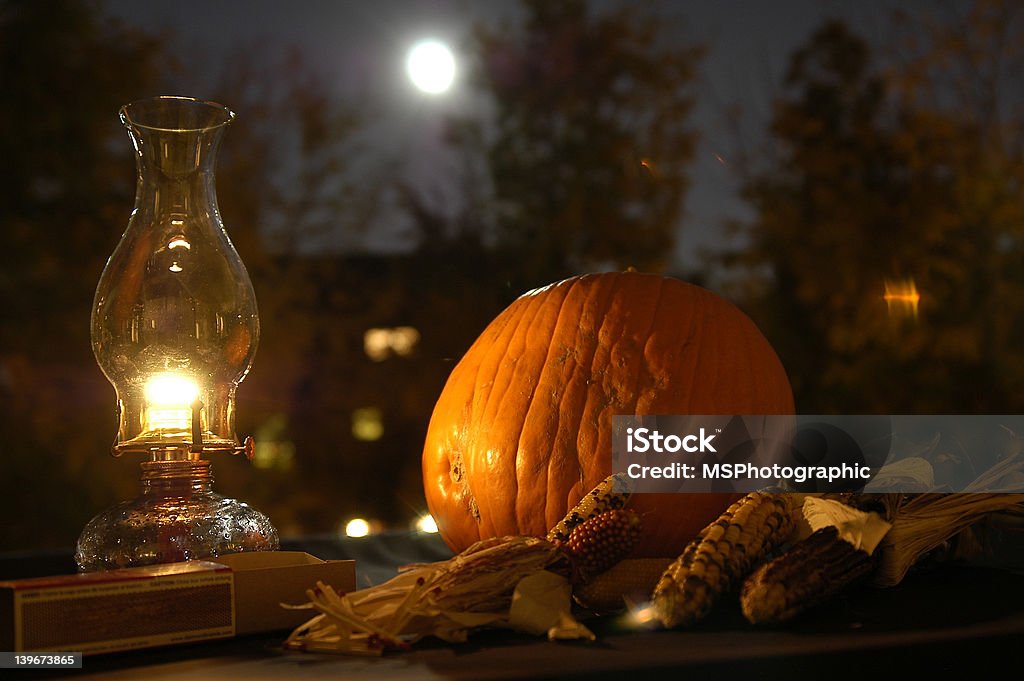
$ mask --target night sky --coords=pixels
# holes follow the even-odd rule
[[[457,55],[474,20],[491,22],[514,19],[518,3],[513,0],[474,2],[455,0],[376,0],[372,2],[306,0],[284,3],[273,0],[182,0],[139,3],[133,0],[107,0],[108,12],[144,29],[167,34],[171,49],[186,66],[197,65],[180,76],[179,94],[206,97],[219,62],[235,48],[257,44],[270,52],[297,45],[339,96],[372,103],[377,124],[367,133],[371,149],[404,159],[404,167],[414,183],[434,193],[452,192],[443,182],[445,158],[438,136],[444,114],[481,109],[458,82],[450,93],[434,98],[416,93],[402,71],[405,52],[418,38],[433,37],[450,42]],[[888,16],[894,8],[949,12],[956,3],[822,0],[729,1],[719,2],[649,2],[665,16],[670,33],[685,44],[704,43],[708,49],[696,89],[697,105],[690,123],[700,132],[701,141],[691,168],[692,185],[676,245],[676,263],[684,268],[698,265],[702,249],[719,249],[724,243],[723,221],[746,215],[736,195],[736,177],[729,160],[741,143],[748,153],[763,142],[773,94],[777,91],[789,56],[825,18],[841,17],[870,41],[884,42]],[[370,250],[402,249],[396,216],[386,216],[366,240]],[[725,121],[726,112],[738,106],[743,113],[741,139]],[[597,10],[615,2],[595,2]]]

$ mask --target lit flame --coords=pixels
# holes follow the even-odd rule
[[[371,526],[369,522],[362,518],[353,518],[346,523],[344,531],[346,536],[356,538],[368,536],[371,532]]]
[[[179,375],[164,373],[153,377],[145,384],[144,393],[147,407],[146,418],[146,429],[152,431],[161,430],[186,431],[191,428],[192,406],[199,394],[198,386],[192,381]]]
[[[916,287],[914,280],[908,279],[901,282],[885,281],[885,293],[883,297],[887,304],[890,316],[912,317],[917,319],[919,302],[921,297]]]

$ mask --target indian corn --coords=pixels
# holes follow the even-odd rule
[[[620,509],[610,510],[587,520],[573,529],[568,539],[562,546],[570,558],[580,581],[585,582],[594,576],[608,570],[631,552],[641,535],[641,519],[635,512]]]
[[[691,625],[703,619],[710,611],[720,596],[736,584],[756,565],[785,540],[794,527],[794,500],[790,495],[752,492],[733,504],[716,520],[702,530],[663,574],[653,592],[652,605],[656,616],[665,627]]]
[[[585,495],[565,517],[548,532],[547,539],[552,542],[566,542],[574,528],[586,521],[604,512],[623,508],[628,500],[630,495],[629,483],[623,473],[608,476],[593,489]]]
[[[754,624],[779,624],[810,608],[827,600],[847,586],[869,574],[876,564],[867,551],[858,548],[839,536],[839,530],[833,525],[816,531],[774,560],[758,568],[744,583],[741,594],[741,608],[747,620]]]

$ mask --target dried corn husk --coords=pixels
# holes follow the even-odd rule
[[[604,612],[622,610],[630,604],[643,603],[649,600],[650,595],[665,570],[673,560],[669,558],[636,558],[623,560],[610,569],[596,576],[587,583],[576,585],[573,594],[577,603],[588,609]]]
[[[892,528],[879,546],[880,562],[874,577],[876,585],[891,586],[899,583],[908,571],[923,555],[990,514],[1018,514],[1024,511],[1024,494],[995,493],[991,490],[1020,490],[1020,479],[1024,472],[1024,438],[1015,435],[1011,451],[999,462],[984,472],[962,493],[943,494],[933,493],[900,497],[892,516]]]
[[[904,492],[925,492],[935,488],[935,473],[932,465],[927,459],[920,457],[907,457],[882,467],[871,481],[868,488],[873,492],[882,493],[892,490],[900,490]]]
[[[569,600],[570,591],[566,577],[553,573],[536,580],[537,575],[564,562],[564,556],[557,547],[543,539],[528,537],[503,537],[481,541],[448,561],[411,566],[392,580],[377,586],[343,595],[321,583],[307,592],[311,603],[296,607],[317,610],[320,614],[295,630],[285,642],[286,647],[305,651],[379,655],[388,648],[405,648],[428,634],[450,642],[464,642],[472,629],[487,626],[512,627],[535,632],[541,627],[552,637],[592,637],[589,631],[571,618]],[[514,600],[518,602],[514,620],[510,621],[510,612]],[[555,584],[560,579],[565,587]]]
[[[896,511],[891,528],[878,547],[879,564],[874,575],[874,584],[881,586],[893,586],[899,583],[914,564],[925,554],[990,513],[1013,510],[1024,511],[1024,494],[961,493],[951,494],[930,493],[912,496],[905,500]]]
[[[833,499],[809,497],[804,500],[802,512],[813,532],[828,527],[836,527],[838,539],[844,540],[858,550],[862,550],[868,555],[872,554],[891,528],[891,524],[876,513],[863,511]]]

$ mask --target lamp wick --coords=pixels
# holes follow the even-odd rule
[[[202,453],[204,445],[202,435],[202,427],[200,413],[204,403],[197,397],[193,402],[191,406],[192,410],[192,416],[191,420],[192,426],[192,444],[190,451],[194,453]]]

